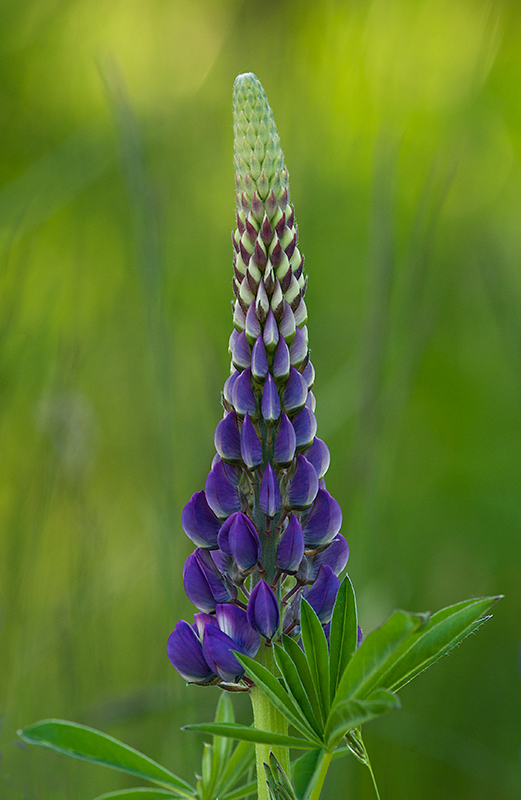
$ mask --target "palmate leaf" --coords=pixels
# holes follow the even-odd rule
[[[312,707],[316,723],[320,724],[321,715],[319,701],[315,689],[308,662],[304,653],[295,640],[286,635],[282,635],[282,642],[284,649],[293,662],[295,666],[307,696]]]
[[[28,743],[41,745],[71,756],[105,766],[134,775],[174,791],[175,795],[184,798],[194,798],[195,791],[189,784],[143,754],[114,738],[89,727],[66,721],[50,719],[36,723],[18,732],[19,736]]]
[[[315,784],[315,779],[321,768],[326,751],[325,749],[318,749],[309,752],[302,756],[293,763],[292,768],[293,781],[295,790],[298,800],[308,800],[310,794]]]
[[[319,737],[322,737],[323,731],[323,727],[318,719],[307,694],[297,667],[295,663],[285,650],[279,644],[273,644],[275,659],[285,683],[287,690],[306,718],[310,725]],[[303,658],[306,658],[299,648]]]
[[[185,726],[181,730],[193,730],[255,743],[279,745],[297,749],[310,749],[323,746],[320,741],[300,738],[268,731],[259,730],[255,728],[239,724],[198,723]]]

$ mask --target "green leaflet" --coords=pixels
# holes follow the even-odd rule
[[[297,643],[287,635],[282,635],[282,641],[283,647],[292,660],[295,666],[307,696],[311,704],[317,725],[320,721],[320,710],[319,701],[315,689],[308,662],[304,653]]]
[[[219,735],[255,743],[279,745],[299,749],[310,749],[321,746],[320,742],[314,739],[304,739],[266,731],[262,731],[245,725],[237,724],[200,723],[184,726],[181,730],[192,730]]]
[[[330,700],[329,677],[329,655],[327,641],[321,623],[312,607],[303,599],[301,605],[301,623],[302,639],[313,682],[319,702],[321,714],[324,724],[329,714]]]
[[[377,689],[365,699],[352,699],[338,703],[332,711],[327,723],[325,733],[325,739],[328,750],[334,749],[340,742],[347,732],[378,716],[400,707],[400,702],[397,696],[385,689]]]
[[[343,580],[339,589],[333,611],[330,629],[330,683],[331,703],[333,701],[338,685],[347,665],[356,651],[358,630],[357,608],[354,588],[347,574]]]
[[[292,659],[284,649],[279,644],[273,644],[274,649],[275,659],[286,685],[288,691],[296,704],[305,716],[307,720],[318,736],[322,736],[322,730],[316,715],[312,707],[296,665]]]
[[[239,741],[220,778],[219,792],[219,796],[229,791],[231,787],[235,785],[254,764],[255,757],[255,753],[254,749],[249,742],[243,741]]]
[[[315,784],[316,777],[320,771],[325,754],[325,749],[317,749],[307,753],[294,762],[292,769],[295,790],[298,800],[308,800],[310,794]]]
[[[94,800],[175,800],[179,796],[160,789],[148,788],[132,788],[108,793],[99,796]]]
[[[41,745],[74,757],[113,768],[145,779],[166,788],[174,789],[177,795],[187,798],[193,798],[195,791],[190,785],[157,763],[136,750],[109,736],[91,728],[66,721],[49,719],[36,723],[18,732],[22,739],[28,743]]]

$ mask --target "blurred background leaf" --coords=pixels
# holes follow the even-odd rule
[[[309,277],[308,303],[320,433],[333,453],[327,485],[342,504],[362,627],[367,632],[397,607],[433,610],[472,595],[506,594],[493,622],[403,693],[404,711],[369,726],[365,737],[383,797],[516,799],[519,795],[520,698],[518,660],[521,625],[521,360],[521,105],[521,10],[508,0],[267,0],[261,4],[234,0],[127,0],[108,4],[99,0],[3,0],[0,30],[0,247],[3,265],[0,274],[0,583],[2,707],[0,797],[81,800],[129,785],[126,778],[15,744],[15,730],[44,717],[61,717],[104,728],[191,780],[199,762],[199,742],[179,725],[208,719],[217,701],[217,691],[185,688],[163,654],[174,622],[193,613],[182,591],[181,565],[191,548],[180,527],[180,509],[202,485],[213,454],[213,429],[220,415],[219,394],[228,370],[227,340],[231,329],[231,231],[234,221],[230,87],[237,72],[253,70],[267,89],[284,146]],[[373,798],[370,780],[354,758],[336,762],[324,797]],[[238,721],[249,722],[248,702],[237,697]]]

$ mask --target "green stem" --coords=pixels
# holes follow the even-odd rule
[[[325,778],[333,755],[333,751],[325,751],[323,755],[318,774],[316,775],[314,787],[310,795],[309,800],[318,800],[320,795]]]
[[[288,723],[281,713],[276,709],[268,698],[255,686],[250,691],[254,720],[254,726],[258,729],[287,735],[288,729]],[[265,778],[264,763],[269,764],[269,755],[272,751],[286,774],[290,777],[290,769],[289,748],[282,746],[273,746],[262,744],[255,744],[258,794],[258,800],[269,800],[268,790]],[[256,660],[265,666],[273,673],[277,673],[272,647],[262,645]]]

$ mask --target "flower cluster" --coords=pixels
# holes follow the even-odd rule
[[[180,620],[168,641],[168,658],[184,679],[198,684],[239,682],[245,672],[233,654],[234,650],[254,658],[264,640],[267,644],[284,633],[299,639],[300,600],[305,596],[327,631],[339,585],[338,577],[348,560],[348,544],[340,532],[342,517],[340,506],[327,490],[324,478],[330,459],[327,445],[316,436],[315,400],[312,389],[316,373],[309,358],[303,258],[297,246],[297,229],[289,196],[288,176],[273,117],[260,82],[252,73],[239,76],[234,85],[234,119],[237,198],[237,227],[234,233],[234,328],[230,338],[231,374],[225,382],[222,397],[224,415],[214,434],[216,454],[203,491],[196,492],[182,511],[182,527],[197,548],[185,563],[183,575],[186,594],[199,610],[192,625]]]

